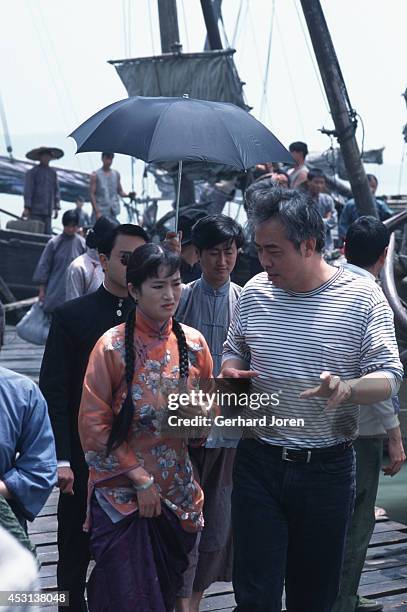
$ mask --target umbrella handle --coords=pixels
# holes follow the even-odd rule
[[[178,172],[177,191],[176,198],[175,219],[175,231],[177,234],[178,230],[179,208],[180,204],[180,192],[181,188],[182,172],[183,163],[181,159],[178,164]]]

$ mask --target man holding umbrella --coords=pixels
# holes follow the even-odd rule
[[[51,234],[51,220],[53,212],[56,219],[60,208],[60,198],[58,180],[56,171],[48,166],[52,159],[60,159],[64,154],[62,150],[58,148],[43,146],[32,150],[27,153],[26,157],[31,160],[41,162],[26,173],[24,187],[24,208],[22,217],[34,220],[38,220],[44,223],[44,233]]]

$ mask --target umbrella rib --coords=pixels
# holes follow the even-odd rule
[[[234,139],[228,127],[223,120],[223,118],[219,112],[219,117],[218,115],[219,120],[222,124],[225,130],[228,134],[236,150],[237,150],[237,147]],[[246,171],[246,167],[242,163],[239,167],[239,169],[243,169],[243,171]],[[216,113],[215,109],[211,106],[211,111]],[[227,163],[224,165],[232,165]],[[237,166],[233,166],[231,167],[235,167]]]
[[[174,103],[180,99],[176,98],[175,100],[170,102],[163,112],[160,115],[157,121],[150,141],[150,145],[148,151],[148,159],[146,160],[149,164],[152,160],[150,158],[150,152],[153,147],[154,144],[155,146],[155,140],[156,134],[160,125],[162,122],[165,115],[167,114]]]
[[[111,119],[112,115],[116,110],[120,110],[123,106],[118,106],[118,108],[113,110],[113,111],[102,118],[93,129],[91,134],[87,136],[83,143],[78,147],[78,143],[73,135],[75,131],[79,130],[81,126],[72,132],[69,136],[73,138],[77,145],[77,149],[76,154],[78,153],[82,146],[86,146],[86,142],[93,136],[95,131],[100,128],[107,119]],[[132,98],[125,98],[127,99],[117,101],[101,110],[105,110],[113,106],[127,104]],[[99,113],[95,113],[88,121],[89,121]],[[94,151],[98,151],[95,148]],[[82,152],[87,152],[86,150]],[[103,111],[99,111],[100,113]]]

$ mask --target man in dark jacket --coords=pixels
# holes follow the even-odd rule
[[[40,376],[40,387],[46,399],[56,442],[58,465],[58,484],[60,491],[58,510],[58,546],[59,558],[57,572],[58,589],[70,592],[70,610],[81,612],[87,610],[84,595],[89,558],[88,537],[82,529],[86,513],[88,470],[80,443],[77,421],[84,377],[90,353],[99,337],[110,328],[124,322],[134,303],[128,296],[126,280],[126,266],[131,253],[149,239],[142,227],[129,224],[114,227],[107,219],[101,218],[94,227],[94,246],[98,249],[105,276],[104,282],[96,292],[70,301],[55,309],[43,359]]]
[[[62,150],[54,147],[39,147],[28,152],[26,157],[31,160],[41,162],[26,173],[24,185],[24,203],[23,218],[27,218],[40,221],[44,224],[44,233],[48,234],[52,234],[51,223],[51,217],[57,218],[60,207],[60,197],[58,180],[56,171],[48,166],[51,160],[60,158],[64,155]]]

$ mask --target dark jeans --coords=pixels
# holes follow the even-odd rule
[[[232,501],[232,518],[235,557],[233,582],[238,612],[281,612],[284,581],[286,590],[286,604],[288,612],[330,612],[338,592],[347,527],[353,508],[355,488],[355,465],[353,447],[325,457],[321,455],[309,463],[286,462],[269,445],[250,439],[240,441],[235,461]]]

